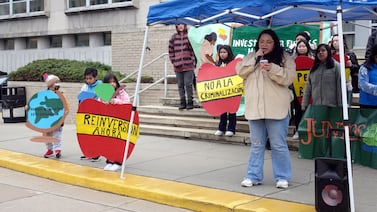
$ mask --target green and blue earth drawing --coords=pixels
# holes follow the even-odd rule
[[[56,93],[52,91],[48,90],[44,90],[37,93],[32,96],[28,104],[28,109],[26,113],[28,122],[35,127],[41,129],[47,129],[52,127],[58,123],[62,119],[64,115],[64,105],[62,101]]]

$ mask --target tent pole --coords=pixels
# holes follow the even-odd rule
[[[340,63],[341,73],[341,78],[342,98],[343,116],[343,120],[345,140],[346,152],[347,166],[349,193],[350,206],[351,212],[355,212],[354,200],[353,181],[352,166],[351,159],[352,161],[350,148],[349,127],[349,119],[348,112],[347,95],[345,70],[344,49],[343,33],[342,18],[342,9],[340,5],[337,8],[337,18],[339,46]]]
[[[121,173],[120,179],[125,179],[124,174],[125,165],[127,158],[129,148],[129,144],[131,136],[132,129],[135,113],[138,105],[139,99],[138,101],[139,96],[140,84],[141,80],[141,76],[144,60],[145,52],[147,45],[148,35],[148,31],[149,27],[147,26],[146,26],[143,44],[143,48],[142,48],[139,66],[138,70],[138,74],[136,84],[132,110],[128,129],[128,133],[123,159]]]

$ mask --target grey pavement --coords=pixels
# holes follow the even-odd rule
[[[133,198],[95,190],[82,187],[74,186],[42,178],[3,168],[0,168],[0,212],[19,212],[23,211],[34,212],[86,211],[97,212],[181,212],[188,212],[189,210],[182,209]]]
[[[289,188],[285,190],[276,189],[273,181],[271,164],[270,151],[265,154],[264,174],[265,178],[263,185],[250,188],[241,188],[240,183],[244,176],[249,155],[249,146],[220,143],[163,137],[141,135],[130,158],[126,163],[125,173],[161,179],[244,194],[286,201],[306,204],[314,206],[314,160],[298,159],[298,152],[290,151],[293,171],[293,178]],[[24,123],[8,124],[0,123],[0,149],[3,149],[35,156],[42,157],[45,151],[44,144],[29,141],[32,136],[38,136],[39,134],[25,127]],[[377,170],[354,164],[353,171],[355,201],[356,211],[361,212],[375,211],[377,207]],[[101,169],[105,166],[104,158],[99,162],[93,162],[86,160],[80,160],[81,152],[76,138],[75,125],[64,125],[63,134],[62,161]]]

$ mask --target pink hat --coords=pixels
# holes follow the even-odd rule
[[[58,78],[56,75],[52,75],[44,74],[43,77],[46,83],[47,87],[50,87],[58,85],[58,82],[60,82],[59,76]]]

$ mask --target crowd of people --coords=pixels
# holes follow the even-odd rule
[[[129,96],[125,90],[125,86],[121,86],[117,78],[114,74],[110,73],[106,74],[103,80],[97,79],[98,73],[97,69],[90,67],[85,69],[83,76],[84,78],[84,84],[81,89],[80,93],[82,92],[93,93],[93,98],[106,104],[131,104]],[[56,139],[58,141],[45,143],[47,150],[43,157],[48,158],[55,157],[59,159],[61,157],[62,137],[63,123],[62,126],[51,132],[47,133],[47,136],[50,136]],[[107,83],[111,85],[114,89],[114,93],[108,102],[100,99],[95,93],[95,87],[103,83]],[[52,75],[46,75],[44,80],[46,81],[47,89],[56,92],[58,91],[60,87],[59,83],[60,81],[59,77]],[[111,171],[116,171],[120,169],[122,164],[119,162],[107,160],[105,165],[104,170]],[[100,161],[101,157],[100,155],[92,158],[88,158],[84,155],[80,157],[81,160],[85,159],[94,162]],[[82,101],[78,95],[78,99],[79,105]],[[65,112],[68,113],[68,111]]]
[[[310,104],[332,107],[342,106],[342,92],[339,47],[339,35],[333,35],[329,43],[316,46],[310,45],[310,35],[307,31],[297,33],[294,44],[287,50],[282,47],[278,36],[271,28],[263,31],[258,36],[254,51],[246,55],[236,66],[236,72],[243,80],[244,89],[245,109],[244,115],[249,125],[251,146],[246,174],[240,185],[250,187],[263,183],[263,175],[264,157],[267,140],[270,142],[272,165],[274,179],[277,188],[287,189],[292,176],[290,157],[286,139],[288,135],[288,129],[293,116],[296,129],[305,111]],[[377,45],[376,32],[370,36],[365,56],[366,62],[360,66],[356,56],[348,47],[345,41],[343,45],[345,50],[345,67],[351,68],[346,83],[348,93],[347,98],[350,107],[353,93],[360,92],[359,104],[361,108],[377,108]],[[193,93],[195,82],[195,73],[197,61],[188,37],[186,24],[176,24],[176,32],[170,39],[168,48],[170,61],[173,65],[179,92],[180,101],[179,110],[185,109],[190,110],[194,108],[193,101]],[[217,35],[213,32],[204,37],[200,50],[200,60],[202,64],[209,63],[219,67],[225,67],[236,58],[230,45],[216,45]],[[109,83],[114,87],[115,93],[108,104],[125,104],[130,103],[128,95],[124,89],[119,83],[115,75],[111,74],[106,75],[102,81],[97,79],[97,70],[93,68],[87,68],[84,73],[85,83],[81,91],[94,92],[94,87],[102,83]],[[302,97],[296,95],[293,83],[296,77],[296,58],[305,57],[313,60]],[[214,134],[218,136],[235,136],[237,118],[235,113],[226,112],[220,115],[218,128]],[[43,157],[47,158],[54,155],[54,149],[56,158],[61,158],[61,136],[62,126],[50,134],[57,138],[58,142],[47,144],[47,151]],[[46,81],[48,89],[55,91],[60,80],[55,76],[50,76]],[[107,160],[104,170],[116,171],[121,167],[120,163]],[[99,157],[88,158],[93,161],[98,161]],[[297,134],[292,138],[297,139]],[[83,155],[81,159],[87,159]],[[213,49],[217,50],[215,55]]]
[[[245,56],[236,66],[237,73],[243,79],[245,104],[245,116],[249,124],[251,147],[246,176],[240,185],[247,187],[261,184],[263,180],[263,160],[267,142],[270,142],[273,173],[277,188],[287,188],[291,179],[291,167],[288,147],[286,141],[289,125],[293,123],[296,127],[296,132],[292,138],[298,139],[297,129],[305,111],[310,104],[332,107],[342,106],[342,88],[339,49],[339,35],[333,35],[327,44],[312,45],[310,35],[307,31],[296,33],[294,44],[286,50],[281,47],[279,38],[273,30],[264,30],[258,36],[254,51]],[[352,93],[360,93],[359,103],[362,108],[377,108],[377,45],[376,32],[369,37],[366,54],[366,62],[360,66],[358,62],[356,54],[349,49],[345,40],[343,44],[345,56],[345,67],[350,69],[346,78],[347,98],[348,106],[352,106]],[[201,63],[208,63],[218,66],[225,66],[234,59],[231,47],[226,45],[216,45],[216,33],[206,34],[200,49],[200,57]],[[295,61],[301,57],[310,58],[310,68],[304,91],[300,96],[296,94],[293,82],[296,77],[296,70]],[[223,135],[232,136],[236,133],[236,114],[224,113],[219,117],[220,123],[215,135],[219,136]],[[173,54],[171,50],[173,45],[169,45],[170,58],[175,68],[178,82],[179,72],[176,68],[177,53]],[[215,57],[213,50],[215,46],[217,50]],[[195,63],[194,65],[189,71],[195,70]]]

